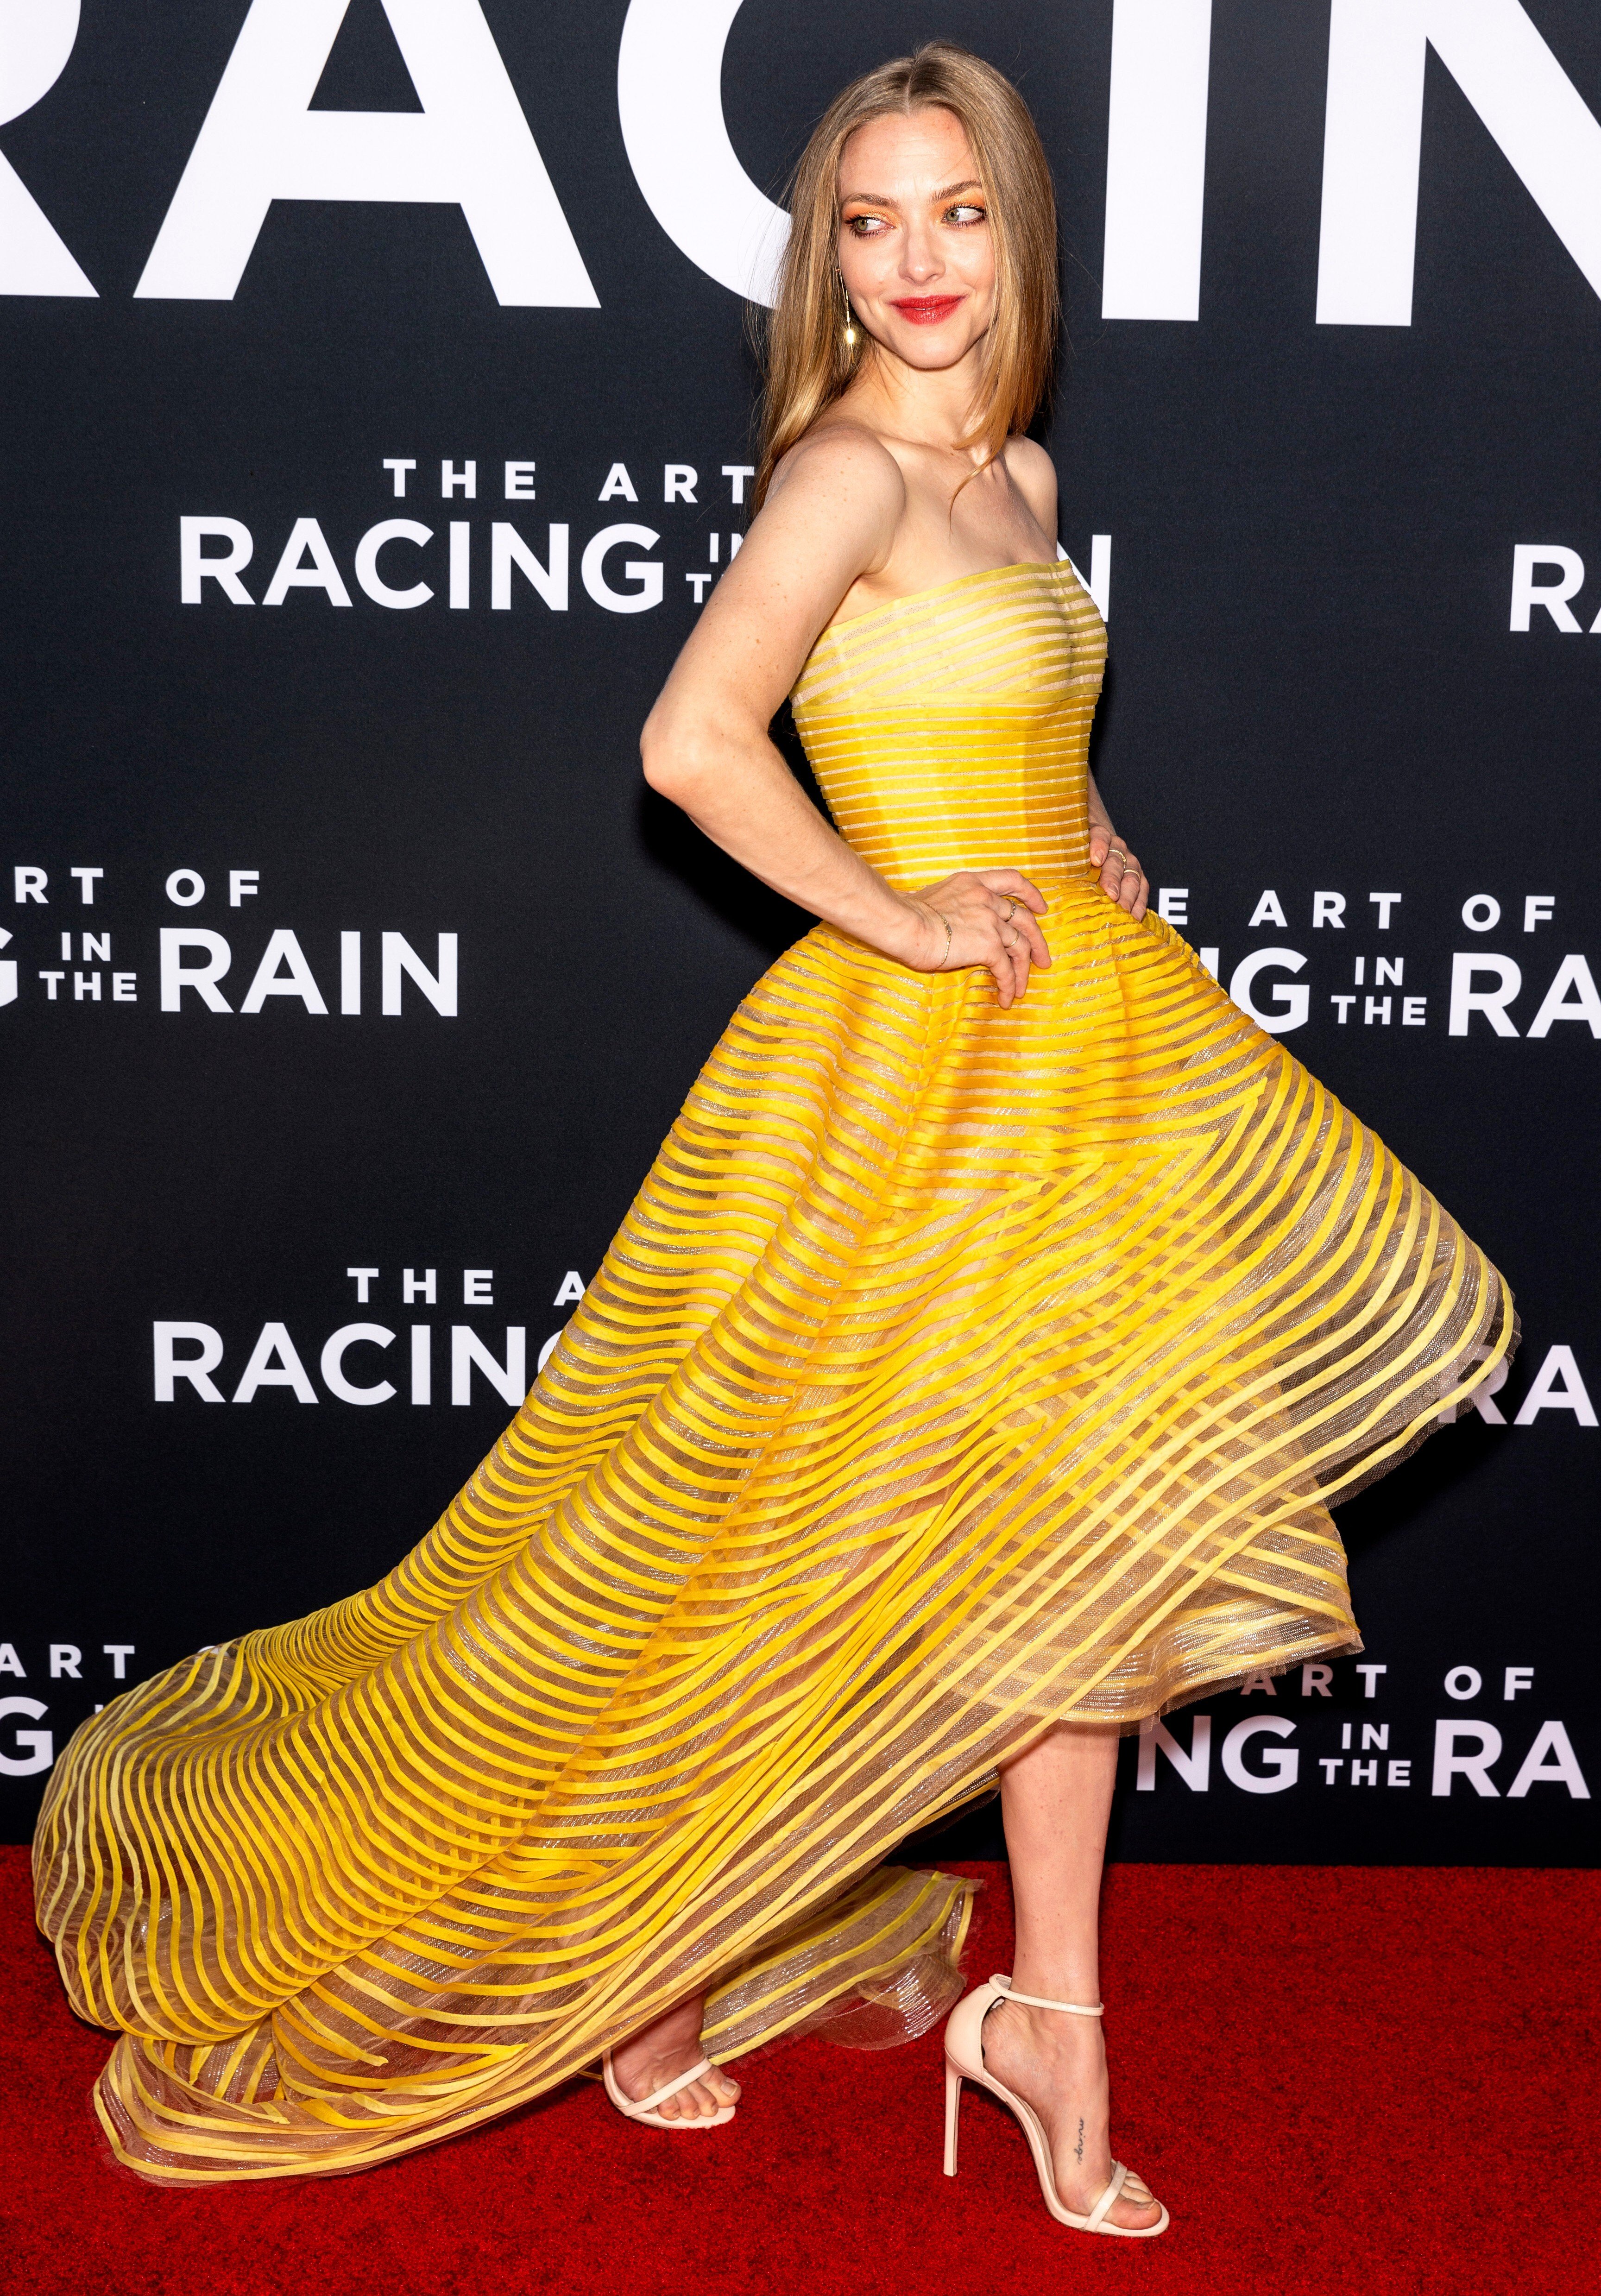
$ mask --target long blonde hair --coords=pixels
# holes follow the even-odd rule
[[[987,193],[996,261],[996,298],[966,447],[982,446],[986,463],[1000,452],[1008,435],[1027,429],[1047,389],[1059,323],[1055,207],[1050,172],[1032,117],[1016,88],[993,67],[955,44],[935,40],[851,83],[834,99],[811,135],[790,185],[791,234],[781,266],[776,302],[767,326],[761,450],[752,505],[760,507],[777,461],[851,383],[865,353],[865,331],[858,326],[853,347],[844,341],[847,308],[838,259],[838,171],[843,147],[853,132],[878,117],[939,105],[962,124]]]

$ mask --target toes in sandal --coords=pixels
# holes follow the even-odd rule
[[[672,2132],[689,2132],[719,2127],[733,2118],[737,2108],[732,2104],[722,2105],[714,2115],[667,2119],[654,2109],[713,2070],[710,2058],[703,2058],[686,2071],[637,2102],[628,2098],[619,2084],[612,2070],[611,2051],[606,2051],[602,2059],[603,2079],[607,2095],[614,2105],[627,2119]]]

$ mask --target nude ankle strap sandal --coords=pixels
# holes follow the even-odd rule
[[[687,2132],[719,2127],[733,2118],[737,2109],[734,2104],[722,2105],[714,2115],[668,2120],[654,2109],[712,2070],[710,2059],[704,2057],[690,2069],[637,2102],[628,2098],[617,2081],[612,2070],[611,2051],[606,2051],[602,2057],[603,2079],[606,2093],[613,2105],[628,2120],[672,2132]]]
[[[1139,2239],[1155,2237],[1166,2230],[1171,2219],[1164,2204],[1155,2224],[1137,2229],[1109,2222],[1109,2211],[1121,2195],[1139,2207],[1154,2200],[1148,2188],[1121,2162],[1114,2162],[1110,2181],[1087,2215],[1070,2210],[1063,2202],[1056,2188],[1049,2137],[1033,2108],[998,2081],[984,2066],[981,2028],[989,2010],[1003,1999],[1080,2016],[1100,2017],[1102,2005],[1088,2005],[1047,2000],[1014,1991],[1009,1977],[998,1974],[965,1997],[947,2021],[944,2036],[946,2070],[945,2175],[956,2176],[962,2084],[965,2079],[985,2087],[1012,2112],[1028,2137],[1046,2204],[1054,2218],[1070,2227],[1088,2233]]]

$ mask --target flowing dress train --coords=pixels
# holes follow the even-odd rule
[[[1017,865],[1041,887],[1054,963],[1004,1012],[984,972],[918,975],[819,925],[747,997],[700,1077],[597,1275],[517,1417],[432,1531],[379,1585],[307,1619],[205,1651],[114,1701],[79,1730],[56,1768],[36,1841],[38,1909],[78,2012],[119,2032],[95,2099],[117,2153],[149,2178],[191,2181],[344,2172],[439,2141],[553,2087],[682,1995],[709,1986],[707,2046],[722,2060],[804,2026],[875,2046],[924,2030],[954,2000],[968,1885],[882,1862],[906,1834],[989,1789],[999,1760],[1063,1717],[1127,1728],[1246,1674],[1360,1648],[1330,1505],[1400,1458],[1491,1372],[1515,1337],[1510,1298],[1496,1270],[1383,1144],[1225,996],[1169,926],[1109,903],[1087,865],[1086,758],[1105,632],[1070,568],[1022,564],[955,579],[825,632],[794,690],[795,719],[842,834],[903,890],[958,867]]]

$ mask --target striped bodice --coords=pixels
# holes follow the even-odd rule
[[[1086,770],[1090,726],[1105,660],[1105,629],[1099,614],[1066,562],[985,570],[902,598],[824,632],[792,693],[794,720],[841,834],[894,885],[906,890],[961,867],[1010,865],[1051,876],[1083,860],[1087,846]]]

